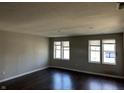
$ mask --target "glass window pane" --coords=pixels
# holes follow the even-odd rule
[[[100,62],[100,52],[97,52],[91,51],[91,63],[92,61],[99,62]]]
[[[116,62],[116,50],[115,46],[116,48],[116,43],[115,42],[117,41],[113,40],[103,40],[103,54],[102,52],[103,56],[103,63],[108,64],[114,64],[115,66]]]
[[[61,42],[57,41],[53,43],[55,44],[53,45],[61,45]]]
[[[61,55],[60,52],[61,54],[60,50],[56,50],[56,57],[54,58],[61,58]]]
[[[100,63],[100,40],[90,40],[89,43],[89,59],[90,57],[89,61],[95,63]]]
[[[111,64],[116,64],[115,61],[115,53],[113,52],[104,52],[104,63]]]
[[[64,59],[69,59],[69,50],[64,50]]]
[[[100,40],[90,40],[89,43],[89,45],[100,45]]]
[[[63,41],[62,44],[63,42],[63,46],[69,46],[69,41]]]
[[[62,42],[63,48],[63,59],[69,59],[70,56],[69,51],[69,41],[64,41]]]
[[[104,44],[103,47],[104,47],[104,51],[115,51],[115,44]]]
[[[98,46],[91,46],[91,50],[98,50],[99,52],[100,48],[99,46]]]
[[[61,57],[61,42],[59,41],[55,41],[54,44],[54,58],[57,59],[55,58],[60,59]]]
[[[60,50],[61,48],[61,46],[55,46],[57,47],[55,48]]]
[[[64,50],[69,50],[69,47],[64,47]]]
[[[55,41],[54,44],[54,58],[57,59],[69,59],[70,56],[69,51],[70,51],[69,48],[69,41]]]
[[[103,40],[102,43],[115,43],[117,42],[113,39],[109,39],[111,40]]]

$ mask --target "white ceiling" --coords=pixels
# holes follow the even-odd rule
[[[77,35],[98,34],[114,33],[123,32],[124,26],[124,9],[120,10],[117,9],[117,3],[0,3],[0,31],[10,31],[15,32],[32,34],[44,36],[49,37],[68,36]]]

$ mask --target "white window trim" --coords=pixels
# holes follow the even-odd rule
[[[117,59],[116,61],[117,57],[116,42],[116,39],[103,39],[101,40],[102,46],[101,45],[102,49],[102,64],[111,65],[117,65]],[[110,63],[104,62],[104,50],[103,46],[104,48],[103,44],[104,46],[103,41],[105,40],[115,40],[115,44],[114,42],[115,46],[115,63]],[[107,44],[106,42],[105,44]],[[112,44],[113,44],[113,43],[112,42]]]
[[[61,58],[61,48],[60,51],[60,58],[56,58],[56,52],[54,51],[56,51],[54,43],[56,42],[60,42],[60,48],[61,46],[61,41],[54,41],[53,46],[53,58],[56,59],[60,60]]]
[[[90,45],[91,47],[90,43],[89,45],[90,41],[101,41],[97,39],[95,40],[89,40],[88,43],[88,59],[89,63],[93,63],[100,64],[102,62],[98,61],[91,61],[91,52]],[[101,50],[100,52],[100,57],[101,55]],[[100,42],[100,44],[101,44],[101,43]],[[97,46],[97,45],[96,44],[96,46]]]
[[[53,53],[54,55],[53,55],[54,60],[67,60],[67,61],[70,60],[70,41],[67,40],[64,40],[64,41],[54,41],[54,42],[60,42],[61,49],[60,49],[60,58],[56,58],[54,53],[55,53],[55,49],[54,49],[55,46],[53,45],[53,48],[54,50],[53,51],[54,53]],[[64,46],[62,45],[62,42],[69,42],[69,59],[64,59]],[[55,44],[53,43],[53,44]]]
[[[88,40],[88,62],[91,63],[95,64],[93,63],[97,64],[101,64],[112,65],[117,65],[117,59],[116,61],[117,57],[117,48],[116,50],[117,45],[116,44],[117,44],[116,39],[110,38],[108,39],[104,39],[100,40],[101,39],[96,39]],[[104,60],[104,53],[103,42],[102,44],[103,40],[115,40],[115,63],[116,64],[112,63],[105,63]],[[100,41],[100,62],[96,61],[91,61],[91,56],[90,51],[91,53],[90,48],[89,42],[92,41],[96,41],[94,40],[99,40]]]

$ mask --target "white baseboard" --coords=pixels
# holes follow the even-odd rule
[[[124,79],[124,77],[123,76],[119,76],[106,74],[93,72],[86,71],[82,71],[80,70],[67,68],[63,67],[53,66],[48,66],[52,68],[57,68],[69,70],[78,72],[90,74],[103,76],[115,78]]]
[[[41,67],[43,68],[39,68],[32,71],[27,72],[14,76],[0,80],[0,83],[3,82],[16,78],[29,74],[30,74],[37,71],[43,70],[49,67]]]
[[[86,71],[82,71],[80,70],[67,68],[63,67],[53,66],[49,66],[47,67],[39,68],[32,71],[27,72],[14,76],[0,80],[0,83],[13,79],[23,76],[28,74],[42,70],[46,69],[50,67],[55,68],[59,68],[73,71],[84,73],[90,74],[103,76],[115,78],[124,79],[124,77],[123,76],[119,76],[106,74],[99,73]]]

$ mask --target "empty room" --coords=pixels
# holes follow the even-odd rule
[[[124,3],[120,2],[58,2],[0,2],[0,90],[124,90],[124,33]]]

